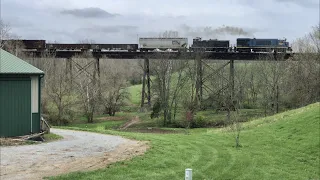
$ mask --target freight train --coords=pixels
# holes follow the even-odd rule
[[[141,51],[139,52],[154,51],[174,51],[205,52],[237,52],[241,53],[270,52],[293,52],[288,42],[284,39],[269,39],[247,38],[237,38],[236,42],[236,46],[232,47],[230,45],[230,40],[222,40],[214,39],[204,40],[200,37],[194,38],[191,46],[188,46],[188,38],[180,37],[182,38],[139,38],[139,44],[72,44],[68,44],[48,43],[44,40],[21,40],[25,46],[25,49],[50,50],[77,50],[84,51],[97,49],[105,51],[125,51],[134,52]],[[12,41],[11,39],[6,41]]]

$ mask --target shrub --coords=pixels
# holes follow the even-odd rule
[[[191,127],[194,128],[199,128],[206,127],[207,125],[206,117],[202,115],[196,115],[192,122],[191,123]]]

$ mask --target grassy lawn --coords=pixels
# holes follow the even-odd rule
[[[194,129],[190,130],[190,134],[161,134],[133,133],[115,131],[104,128],[106,124],[101,123],[97,123],[96,126],[84,127],[79,125],[67,128],[74,129],[92,131],[123,136],[128,138],[151,141],[151,148],[142,156],[136,157],[129,161],[118,162],[103,169],[89,172],[77,172],[53,178],[51,179],[108,179],[113,180],[144,179],[148,180],[183,179],[184,175],[184,168],[193,168],[193,179],[288,179],[292,180],[297,179],[320,179],[319,170],[320,123],[320,104],[316,103],[303,108],[285,112],[277,115],[248,122],[243,124],[243,129],[240,136],[240,140],[242,147],[238,149],[234,147],[234,134],[226,129]]]
[[[59,140],[63,138],[62,136],[52,133],[48,133],[50,134],[44,134],[44,136],[45,142],[49,142]]]
[[[142,85],[140,84],[136,85],[135,85],[128,87],[128,92],[129,92],[131,97],[130,98],[130,102],[135,105],[140,105],[141,103],[141,97]]]

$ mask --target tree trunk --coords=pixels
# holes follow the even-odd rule
[[[277,85],[276,90],[276,113],[279,113],[279,85]]]
[[[87,116],[88,123],[93,123],[93,113],[89,112],[88,111]]]
[[[235,141],[236,141],[236,146],[237,148],[240,147],[240,135],[241,134],[237,133]],[[239,122],[238,121],[238,123],[239,123]]]

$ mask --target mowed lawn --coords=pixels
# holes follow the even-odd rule
[[[136,85],[134,85],[127,88],[128,91],[130,95],[130,99],[129,99],[132,104],[136,105],[140,105],[141,103],[141,99],[142,85],[140,84]]]
[[[244,129],[241,133],[240,140],[242,147],[238,149],[234,147],[234,135],[226,129],[196,129],[190,130],[190,134],[185,133],[177,134],[153,134],[120,132],[103,128],[96,128],[72,127],[74,129],[94,131],[102,133],[113,134],[135,139],[150,141],[151,148],[142,156],[136,157],[129,161],[118,162],[103,169],[89,172],[77,172],[53,178],[51,179],[97,179],[120,180],[140,179],[151,180],[167,180],[184,179],[184,168],[193,168],[193,180],[226,179],[250,179],[254,180],[261,179],[288,179],[292,180],[297,179],[319,179],[320,133],[320,104],[316,103],[303,108],[285,112],[277,115],[248,122],[242,125]]]

